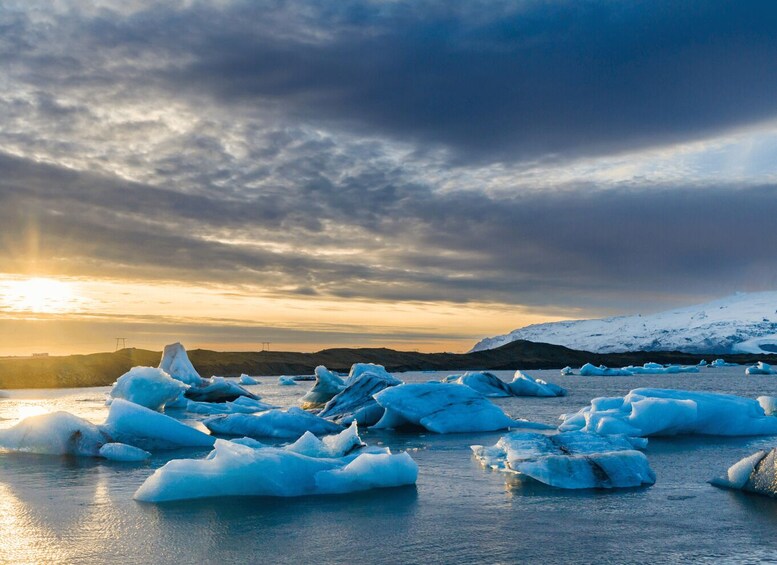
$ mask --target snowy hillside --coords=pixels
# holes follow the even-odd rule
[[[625,316],[591,320],[567,321],[532,325],[515,330],[508,334],[484,339],[477,343],[472,351],[492,349],[520,339],[566,346],[573,349],[602,353],[634,351],[662,351],[675,350],[692,353],[777,353],[777,291],[756,293],[740,293],[709,303],[676,309],[650,315]]]

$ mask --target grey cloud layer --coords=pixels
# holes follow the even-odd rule
[[[0,221],[5,226],[0,259],[7,265],[18,259],[22,265],[32,244],[39,259],[73,274],[114,275],[259,285],[268,290],[346,297],[397,300],[494,301],[537,305],[582,303],[599,308],[640,304],[629,297],[638,292],[682,296],[685,289],[708,294],[727,292],[733,284],[743,289],[773,288],[777,283],[777,267],[772,259],[777,237],[764,219],[777,215],[777,186],[737,189],[721,187],[538,193],[497,200],[478,193],[439,194],[424,186],[401,189],[402,177],[382,179],[382,190],[358,190],[348,204],[349,184],[320,186],[288,195],[283,207],[274,209],[266,222],[262,198],[234,201],[183,194],[95,175],[74,172],[4,156],[0,166],[8,175],[0,181]],[[295,218],[307,216],[325,218],[328,222],[297,222]],[[353,250],[349,255],[323,255],[345,248]],[[284,253],[273,252],[271,245],[285,244]]]
[[[498,197],[476,185],[497,167],[501,179],[530,161],[558,160],[693,139],[774,117],[777,112],[777,6],[764,2],[416,2],[345,2],[124,3],[111,9],[79,3],[21,3],[0,9],[0,272],[30,271],[35,260],[55,272],[256,285],[272,292],[392,300],[490,301],[531,305],[583,306],[594,309],[630,309],[744,290],[776,287],[775,236],[765,220],[777,213],[775,186],[688,185],[669,187],[636,182],[605,190],[580,181],[553,191],[503,189]],[[455,179],[458,170],[467,180],[441,191],[432,178]]]

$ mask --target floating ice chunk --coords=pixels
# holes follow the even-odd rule
[[[309,392],[300,401],[304,409],[314,409],[322,407],[331,399],[345,388],[345,382],[337,375],[323,366],[317,366],[315,369],[316,382]]]
[[[313,457],[342,457],[350,454],[355,450],[360,449],[366,446],[362,441],[358,434],[358,429],[355,421],[346,429],[335,435],[329,435],[320,439],[310,432],[307,431],[295,442],[286,447],[287,450]]]
[[[704,359],[703,358],[700,362],[699,360],[698,366],[703,367],[704,367],[708,366],[708,362]]]
[[[291,376],[280,376],[278,379],[278,384],[284,386],[288,386],[297,385],[297,384],[293,377]]]
[[[346,381],[346,387],[329,401],[318,415],[346,425],[354,421],[361,425],[369,426],[376,423],[382,417],[384,410],[376,401],[373,396],[382,390],[399,385],[402,382],[390,374],[381,365],[367,364],[354,364],[351,369],[350,375]]]
[[[256,415],[246,414],[235,414],[224,416],[216,416],[206,419],[203,423],[212,432],[225,435],[256,437],[291,438],[300,438],[307,430],[316,435],[322,435],[340,432],[343,427],[294,406],[286,410],[274,409]]]
[[[238,384],[228,380],[223,377],[214,376],[207,379],[201,379],[201,385],[191,387],[185,392],[185,396],[192,400],[202,402],[222,402],[233,401],[241,397],[247,397],[251,399],[258,400],[258,396],[250,392]]]
[[[118,378],[109,394],[113,398],[121,398],[156,411],[161,411],[167,403],[173,402],[189,387],[181,381],[171,378],[163,369],[148,367],[134,367]]]
[[[214,438],[173,418],[121,399],[115,399],[110,407],[109,414],[103,427],[115,440],[152,451],[158,449],[173,449],[183,447],[208,447],[213,445]]]
[[[407,453],[392,454],[386,449],[377,453],[367,450],[354,452],[341,457],[334,457],[303,454],[292,449],[298,442],[284,448],[246,445],[237,441],[217,440],[213,451],[203,460],[174,460],[167,463],[144,482],[134,495],[135,500],[154,502],[228,496],[278,496],[282,497],[353,492],[375,488],[394,487],[415,484],[419,468]]]
[[[777,498],[777,448],[770,451],[759,451],[741,460],[728,469],[727,476],[710,480],[713,485],[726,488],[736,489]]]
[[[513,432],[503,437],[492,447],[471,446],[476,458],[486,467],[530,478],[551,486],[568,489],[603,488],[625,488],[654,484],[655,476],[644,454],[633,449],[632,444],[623,436],[602,436],[581,432],[569,432],[547,435],[537,433]]]
[[[535,379],[525,374],[520,371],[516,371],[513,380],[507,385],[514,396],[529,396],[550,397],[563,396],[567,394],[565,389],[553,383],[549,383],[540,379]]]
[[[163,370],[173,378],[187,384],[194,386],[200,386],[202,379],[190,361],[184,347],[181,343],[173,343],[165,346],[159,368]]]
[[[665,366],[655,363],[648,362],[641,366],[629,366],[621,368],[633,374],[668,374],[691,373],[698,373],[699,371],[698,367],[694,366],[669,365]]]
[[[100,448],[107,442],[111,441],[110,436],[98,426],[67,412],[60,411],[28,417],[9,429],[0,430],[0,448],[15,451],[54,455],[99,456]],[[153,415],[158,413],[150,411]]]
[[[445,378],[443,382],[450,383],[454,383],[467,386],[486,397],[509,397],[515,395],[510,386],[495,375],[489,372],[467,372],[462,375],[451,375]]]
[[[574,375],[574,371],[571,366],[566,366],[560,370],[560,374],[563,376],[567,376]]]
[[[563,423],[558,428],[563,431],[579,430],[603,434],[624,434],[635,436],[694,434],[730,436],[765,435],[777,434],[777,418],[766,415],[758,401],[732,395],[707,392],[696,392],[679,390],[641,388],[633,390],[623,398],[606,398],[594,399],[589,407],[584,408],[577,413],[562,416]]]
[[[130,462],[147,460],[151,457],[151,453],[133,446],[121,443],[106,443],[99,449],[99,455],[104,458],[115,461]]]
[[[233,401],[221,403],[188,401],[186,407],[186,411],[198,414],[208,415],[225,414],[235,414],[240,413],[247,414],[251,414],[277,408],[276,406],[243,396],[242,396]]]
[[[777,415],[777,397],[771,396],[761,396],[756,399],[764,411],[765,415],[770,416]]]
[[[240,385],[257,385],[262,384],[258,380],[246,374],[241,374],[238,381]]]
[[[717,359],[708,365],[708,367],[718,368],[721,367],[726,367],[734,366],[738,365],[734,363],[729,363],[727,362],[723,359]]]
[[[438,433],[491,431],[520,426],[546,428],[547,426],[530,422],[513,420],[498,407],[480,394],[467,386],[454,383],[442,383],[433,382],[421,384],[403,384],[386,389],[376,394],[375,398],[379,405],[385,409],[384,415],[374,427],[379,428],[399,428],[407,426],[424,427],[430,431]]]
[[[746,368],[745,373],[747,375],[772,375],[777,374],[776,370],[772,368],[772,366],[766,363],[758,361],[756,365],[752,366]]]
[[[584,364],[578,373],[582,376],[630,376],[634,374],[629,371],[624,369],[612,369],[602,365],[597,367],[589,363]]]

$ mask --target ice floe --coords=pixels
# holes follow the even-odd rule
[[[250,392],[238,384],[223,377],[214,376],[207,379],[201,379],[201,386],[193,386],[187,389],[183,396],[189,399],[201,402],[222,402],[233,401],[240,397],[247,397],[258,401],[258,396]]]
[[[383,366],[371,364],[354,364],[345,383],[345,388],[326,403],[319,416],[347,425],[354,421],[361,425],[369,426],[375,424],[382,416],[385,410],[374,400],[374,395],[381,391],[401,384],[400,380],[388,373]]]
[[[418,466],[407,453],[392,454],[387,448],[365,448],[353,427],[343,431],[339,436],[321,441],[306,435],[293,445],[282,447],[263,446],[257,442],[245,442],[217,440],[211,453],[204,459],[183,459],[170,461],[145,481],[133,496],[136,500],[156,503],[175,500],[235,496],[270,496],[285,497],[343,493],[416,484]]]
[[[723,359],[719,358],[720,359],[716,359],[707,366],[713,368],[728,367],[737,366],[737,364],[735,363],[731,363],[727,362]]]
[[[67,412],[60,411],[27,417],[9,429],[0,430],[0,447],[8,450],[53,455],[99,456],[100,448],[105,444],[112,441],[110,435],[99,426]],[[118,399],[116,402],[125,402]]]
[[[108,416],[103,427],[114,440],[152,451],[160,449],[174,449],[184,447],[205,447],[212,446],[214,441],[213,437],[173,418],[133,403],[120,399],[115,399],[111,404]]]
[[[768,451],[762,450],[744,458],[730,467],[727,472],[726,476],[711,480],[710,483],[716,486],[744,491],[773,497],[777,497],[777,448]]]
[[[300,400],[301,404],[304,409],[312,409],[321,408],[331,399],[345,388],[345,382],[336,374],[322,366],[316,366],[315,371],[316,382],[309,392]]]
[[[545,425],[521,420],[513,420],[498,407],[480,394],[467,386],[454,383],[445,383],[431,382],[422,384],[404,384],[388,388],[374,395],[375,400],[385,411],[381,419],[374,427],[383,428],[422,427],[430,431],[438,433],[492,431],[514,427],[549,428]]]
[[[603,436],[582,432],[566,432],[549,435],[533,432],[512,432],[502,437],[494,446],[487,447],[476,445],[471,447],[476,457],[484,467],[514,474],[521,478],[527,477],[554,487],[569,489],[638,487],[653,484],[656,478],[644,454],[636,450],[626,436]]]
[[[151,457],[151,453],[137,447],[120,443],[105,443],[99,450],[99,456],[110,460],[126,462],[144,461]]]
[[[462,375],[451,375],[445,378],[443,382],[461,384],[469,387],[487,397],[534,396],[550,397],[564,395],[566,391],[557,385],[533,378],[517,370],[511,383],[506,383],[491,372],[467,372]]]
[[[236,413],[250,414],[268,410],[279,407],[264,402],[243,396],[235,400],[222,403],[187,401],[185,410],[189,412],[204,415],[229,414],[238,414]]]
[[[687,373],[698,373],[699,370],[697,366],[692,366],[670,365],[665,366],[657,363],[649,362],[641,366],[629,366],[618,368],[609,368],[603,365],[597,366],[587,363],[581,367],[579,374],[582,376],[619,376],[646,375],[672,374]]]
[[[256,379],[246,374],[241,374],[238,380],[240,385],[258,385],[262,383]]]
[[[290,376],[280,376],[278,379],[278,384],[284,386],[290,386],[297,385],[296,381],[295,381],[294,377]]]
[[[772,375],[777,374],[777,370],[776,370],[769,364],[759,361],[754,365],[746,368],[745,373],[747,375]]]
[[[574,375],[574,371],[571,366],[566,366],[560,370],[560,374],[563,376],[567,376]]]
[[[257,414],[236,414],[207,418],[203,423],[211,432],[223,435],[244,436],[255,438],[267,437],[272,438],[298,438],[308,431],[317,435],[322,435],[341,432],[343,426],[339,425],[296,407],[292,407],[285,410],[275,409]]]
[[[179,380],[174,379],[162,369],[149,367],[134,367],[118,378],[109,394],[111,398],[121,398],[134,403],[156,411],[162,411],[165,405],[174,401],[190,387]]]
[[[663,436],[689,434],[732,436],[765,435],[777,434],[777,417],[766,416],[762,407],[756,400],[725,394],[665,389],[640,388],[631,391],[624,397],[601,397],[592,400],[590,405],[576,413],[561,415],[563,422],[558,428],[562,431],[580,430],[602,434],[625,434],[631,436]]]

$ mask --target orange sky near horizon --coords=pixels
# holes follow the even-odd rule
[[[480,303],[457,304],[446,302],[394,302],[307,297],[273,296],[253,287],[205,286],[111,279],[99,280],[68,277],[34,277],[0,273],[0,356],[40,354],[61,355],[110,351],[116,348],[116,337],[126,338],[127,347],[159,350],[167,343],[181,340],[189,349],[200,348],[219,350],[256,350],[262,348],[262,342],[270,342],[271,349],[309,352],[332,347],[386,347],[403,350],[466,352],[482,337],[504,333],[523,325],[563,319],[511,305]]]

